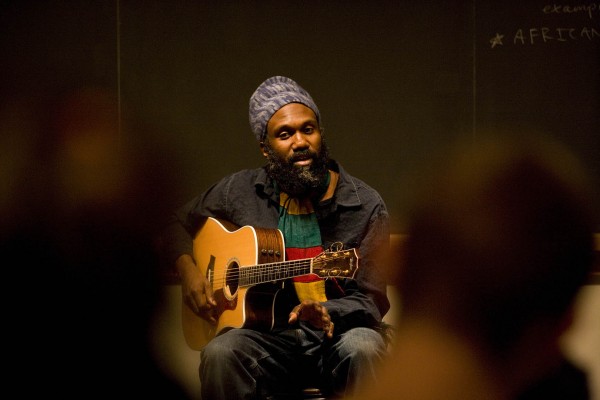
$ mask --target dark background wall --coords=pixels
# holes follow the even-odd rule
[[[332,154],[345,168],[380,191],[391,211],[393,231],[401,232],[405,223],[403,215],[419,177],[415,171],[445,145],[458,138],[473,137],[498,129],[521,134],[540,131],[558,137],[578,153],[594,178],[596,194],[600,184],[600,5],[599,1],[562,2],[562,9],[547,1],[493,1],[489,0],[408,2],[404,1],[237,1],[82,0],[76,1],[5,1],[0,3],[1,60],[0,64],[2,149],[14,149],[20,137],[33,130],[43,131],[65,100],[82,91],[102,92],[118,121],[123,142],[142,152],[150,152],[178,184],[172,205],[184,202],[228,172],[261,165],[262,159],[248,125],[247,108],[250,94],[267,76],[286,75],[296,80],[312,94],[320,108]]]

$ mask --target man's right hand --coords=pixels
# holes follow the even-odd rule
[[[214,298],[212,288],[210,283],[200,272],[193,259],[190,255],[182,255],[177,259],[175,267],[180,278],[181,284],[183,302],[198,315],[212,324],[216,324],[217,320],[215,315],[217,303]]]

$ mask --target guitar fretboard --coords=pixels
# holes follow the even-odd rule
[[[239,282],[240,286],[249,286],[272,281],[282,280],[311,273],[311,267],[312,259],[300,259],[302,260],[297,260],[241,267],[239,270]]]

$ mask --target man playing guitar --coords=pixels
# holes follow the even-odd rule
[[[378,192],[362,181],[348,174],[339,163],[330,158],[323,134],[320,113],[310,94],[290,78],[275,76],[264,81],[250,97],[249,122],[267,164],[260,168],[242,170],[225,177],[174,213],[164,236],[166,255],[180,276],[184,306],[184,330],[188,344],[201,350],[200,374],[202,398],[207,399],[266,398],[299,391],[308,385],[317,385],[327,394],[342,396],[350,394],[364,382],[374,379],[375,367],[386,353],[386,343],[380,331],[383,317],[389,308],[384,275],[389,249],[389,218],[385,204]]]

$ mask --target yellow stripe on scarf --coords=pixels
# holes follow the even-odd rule
[[[324,302],[328,300],[325,293],[325,280],[317,280],[319,281],[305,282],[294,282],[294,286],[299,300],[301,301],[306,300],[312,300],[320,302]]]

